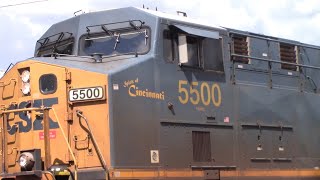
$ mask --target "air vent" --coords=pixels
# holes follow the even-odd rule
[[[237,55],[249,56],[247,37],[245,36],[235,35],[234,34],[232,38],[233,44],[233,53]],[[233,59],[234,61],[242,63],[249,64],[249,58],[238,57],[234,56]]]
[[[211,147],[210,138],[210,134],[209,132],[205,132],[193,131],[192,134],[193,152],[193,158],[194,162],[210,162],[211,160]]]
[[[296,46],[288,44],[280,43],[280,58],[282,62],[287,62],[297,64],[296,50]],[[297,66],[293,65],[283,64],[281,64],[281,68],[284,69],[293,71],[297,71]]]

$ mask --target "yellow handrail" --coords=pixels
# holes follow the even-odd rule
[[[68,151],[69,150],[74,161],[75,167],[75,172],[74,179],[77,180],[77,161],[74,155],[70,145],[66,136],[62,128],[61,124],[57,115],[56,112],[52,106],[51,109],[52,109],[55,116],[56,120],[58,123],[59,127],[66,142],[68,147]]]

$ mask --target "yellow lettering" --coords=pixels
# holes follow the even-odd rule
[[[209,105],[211,100],[210,93],[210,88],[208,84],[209,83],[203,82],[201,85],[201,92],[200,92],[202,103],[207,106]],[[205,92],[206,90],[207,97],[205,100]]]
[[[221,90],[219,84],[215,83],[210,87],[210,85],[206,82],[200,82],[200,83],[196,81],[188,83],[188,81],[183,80],[179,80],[178,89],[179,94],[178,98],[179,100],[182,104],[186,104],[190,101],[193,105],[197,105],[201,103],[206,106],[209,106],[212,102],[214,106],[218,107],[220,106],[222,101]],[[162,94],[160,94],[160,99],[162,99]],[[164,95],[163,93],[163,97],[164,99]],[[199,88],[200,85],[200,90]]]
[[[124,87],[126,85],[128,85],[128,94],[133,97],[138,97],[136,96],[143,97],[154,99],[164,100],[164,93],[163,91],[158,93],[159,92],[154,92],[147,90],[149,89],[141,90],[140,90],[136,84],[129,84],[131,83],[135,83],[133,82],[128,81],[124,83]],[[138,79],[134,80],[137,81],[138,81]]]
[[[190,87],[190,95],[194,95],[193,94],[196,96],[191,96],[190,99],[191,103],[195,105],[199,104],[200,99],[200,95],[198,89],[197,91],[197,87],[199,83],[197,82],[192,82],[191,86]]]
[[[183,80],[179,80],[178,90],[180,94],[178,98],[179,98],[179,100],[182,104],[186,104],[187,103],[189,99],[189,95],[188,90],[184,87],[182,86],[187,85],[188,82]],[[185,95],[182,95],[183,94]]]
[[[136,97],[136,93],[135,95],[134,91],[136,88],[137,87],[133,84],[134,85],[130,85],[130,87],[128,89],[128,94],[133,97]],[[133,89],[133,93],[132,91]]]
[[[141,90],[137,90],[136,89],[137,93],[136,92],[137,96],[142,96],[142,91]]]
[[[213,104],[217,107],[219,107],[221,104],[221,90],[218,84],[213,84],[212,87],[211,92],[212,90],[212,98]]]

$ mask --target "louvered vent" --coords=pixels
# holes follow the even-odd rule
[[[296,52],[295,47],[294,45],[284,44],[285,43],[280,43],[280,57],[281,61],[286,62],[293,63],[297,64]],[[293,65],[283,64],[281,64],[281,68],[284,69],[295,71],[297,70],[297,66]]]
[[[233,53],[238,55],[249,56],[248,50],[248,46],[247,37],[245,36],[233,35],[232,39],[233,41]],[[237,62],[248,64],[249,62],[249,58],[237,57],[233,57],[233,60]]]
[[[209,132],[205,132],[193,131],[192,134],[193,152],[193,160],[196,162],[210,162],[211,160],[211,147],[210,138],[210,134]]]

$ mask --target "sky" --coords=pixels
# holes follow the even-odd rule
[[[8,5],[29,2],[36,0],[0,0],[0,69],[6,69],[12,63],[24,60],[33,56],[34,49],[36,42],[47,29],[53,24],[66,19],[73,17],[75,12],[79,10],[86,12],[125,7],[131,6],[136,7],[141,7],[144,5],[150,9],[157,9],[160,11],[171,14],[176,14],[176,11],[183,11],[187,13],[189,18],[199,19],[210,24],[253,32],[278,37],[295,40],[306,43],[320,46],[320,0],[224,0],[123,0],[119,1],[103,0],[49,0],[32,4],[28,4],[19,6],[2,7]]]

